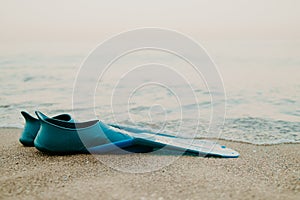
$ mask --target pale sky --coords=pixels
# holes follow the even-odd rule
[[[139,27],[158,27],[172,29],[187,34],[196,39],[203,40],[226,40],[230,39],[237,40],[300,40],[300,5],[299,0],[212,0],[200,1],[150,0],[144,1],[140,0],[136,0],[114,1],[116,0],[102,1],[96,0],[92,1],[56,0],[52,1],[30,0],[23,1],[7,0],[0,0],[0,44],[27,43],[60,42],[99,42],[117,33]]]

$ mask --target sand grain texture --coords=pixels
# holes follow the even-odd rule
[[[266,146],[259,146],[235,142],[219,141],[223,144],[240,152],[241,156],[237,159],[225,159],[182,156],[171,165],[160,170],[148,173],[136,174],[120,172],[108,167],[100,162],[93,155],[74,155],[56,156],[44,154],[33,148],[23,147],[18,140],[21,129],[0,129],[1,138],[0,145],[1,152],[0,159],[0,199],[224,199],[300,199],[300,144],[286,144]],[[116,161],[127,160],[133,163],[140,162],[147,156],[153,155],[133,154],[135,155],[100,155]]]

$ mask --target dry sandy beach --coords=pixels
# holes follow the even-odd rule
[[[44,154],[33,148],[23,147],[18,140],[21,129],[0,129],[1,138],[0,143],[1,154],[0,169],[0,199],[224,199],[300,199],[300,144],[286,144],[266,146],[260,146],[234,142],[219,141],[223,144],[240,152],[241,156],[237,159],[206,158],[187,156],[182,156],[171,165],[157,171],[139,174],[128,173],[117,171],[104,165],[91,155],[76,155],[54,156]],[[133,154],[135,155],[102,155],[102,156],[118,158],[128,160],[133,163],[142,162],[141,158],[152,155]]]

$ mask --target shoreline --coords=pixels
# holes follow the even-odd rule
[[[285,144],[300,144],[300,142],[290,142],[272,143],[254,143],[243,141],[234,140],[230,139],[220,138],[210,138],[200,137],[196,137],[193,139],[202,140],[211,140],[222,143],[220,142],[224,141],[225,142],[237,143],[253,145],[258,146],[269,146]],[[24,127],[0,127],[0,133],[2,129],[3,130],[8,129],[8,130],[13,129],[13,131],[19,131],[21,133]]]
[[[0,142],[1,154],[0,171],[2,175],[0,179],[0,199],[38,199],[42,198],[49,199],[80,199],[84,198],[115,199],[224,199],[298,199],[300,194],[300,143],[260,145],[222,140],[217,140],[221,144],[240,152],[240,157],[235,159],[207,158],[188,156],[181,156],[170,165],[159,170],[151,172],[137,174],[118,171],[102,163],[91,154],[63,155],[48,155],[40,152],[33,147],[24,147],[17,141],[22,130],[18,128],[0,128],[0,134],[2,138]],[[132,154],[130,155],[100,155],[104,159],[111,160],[112,164],[118,166],[121,162],[129,165],[142,164],[145,158],[151,158],[158,161],[166,157],[141,154]]]

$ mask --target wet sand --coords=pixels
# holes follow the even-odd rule
[[[23,147],[18,141],[21,129],[3,128],[0,131],[1,138],[0,143],[1,152],[0,157],[0,199],[224,199],[300,199],[300,144],[287,144],[260,146],[236,142],[220,141],[218,142],[238,151],[242,155],[236,159],[205,158],[192,156],[182,156],[168,166],[156,171],[145,173],[128,173],[115,170],[102,163],[92,155],[48,155],[40,152],[33,147]],[[118,166],[122,163],[131,166],[138,166],[147,159],[153,160],[153,166],[171,155],[165,155],[133,154],[129,155],[99,155],[101,159],[110,160],[111,166]]]

